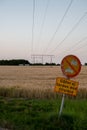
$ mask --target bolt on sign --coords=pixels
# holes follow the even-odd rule
[[[67,55],[69,56],[64,57],[61,63],[61,68],[64,75],[69,78],[76,77],[74,76],[78,75],[81,69],[81,62],[80,61],[76,56],[72,55]]]
[[[70,95],[72,96],[76,96],[77,94],[77,93],[79,82],[73,81],[74,80],[70,80],[63,78],[60,77],[56,78],[56,84],[54,88],[54,91],[57,92]]]

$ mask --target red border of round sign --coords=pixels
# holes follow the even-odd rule
[[[68,55],[64,57],[61,63],[61,68],[64,75],[70,78],[74,77],[79,74],[79,73],[81,69],[81,63],[79,59],[78,59],[79,58],[74,55]],[[76,73],[73,75],[66,75],[65,71],[64,70],[63,65],[62,67],[64,60],[68,57],[75,57],[73,58],[77,59],[79,66],[79,68],[77,72],[78,73]]]

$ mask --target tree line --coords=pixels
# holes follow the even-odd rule
[[[27,60],[23,59],[13,59],[11,60],[0,60],[0,65],[16,65],[14,66],[19,65],[26,65],[39,66],[44,66],[42,65],[49,66],[57,66],[55,65],[60,66],[60,64],[52,63],[44,63],[46,64],[38,63],[31,63]],[[87,66],[87,63],[84,63],[85,66]]]
[[[30,62],[26,60],[22,59],[16,59],[18,60],[14,59],[12,60],[0,60],[0,65],[27,65],[25,64],[30,65]]]
[[[31,63],[27,60],[23,59],[14,59],[10,60],[0,60],[0,65],[3,66],[1,65],[6,65],[13,66],[11,65],[15,66],[13,65],[17,66],[21,65],[19,66],[24,65],[25,67],[25,65],[38,66],[44,66],[42,65],[49,66],[54,66],[58,65],[59,66],[61,64],[51,63],[44,63],[46,64],[38,63]]]

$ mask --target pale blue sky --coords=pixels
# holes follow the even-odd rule
[[[87,62],[87,0],[39,0],[35,0],[34,22],[33,31],[33,42],[32,39],[32,35],[33,15],[33,4],[34,0],[0,0],[0,59],[13,59],[17,58],[31,60],[30,58],[31,54],[48,54],[55,55],[54,62],[58,63],[59,62],[61,61],[63,57],[69,54],[73,54],[79,57],[82,63]]]

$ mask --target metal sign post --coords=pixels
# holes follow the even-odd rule
[[[65,94],[63,94],[61,104],[59,113],[59,117],[60,117],[63,109],[64,103]]]
[[[63,108],[64,104],[65,94],[63,94],[61,104],[59,114],[59,118],[60,118]],[[68,76],[67,79],[69,79]]]

